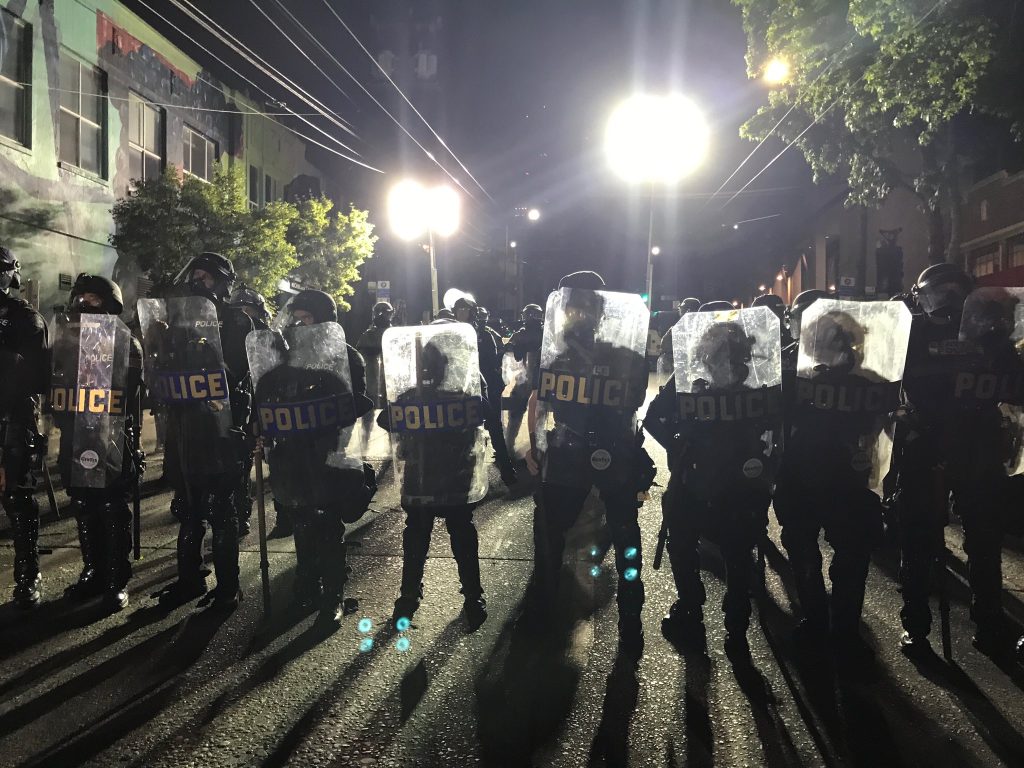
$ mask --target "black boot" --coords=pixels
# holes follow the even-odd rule
[[[320,577],[317,571],[316,562],[317,535],[311,518],[316,512],[303,511],[302,513],[296,512],[290,519],[294,519],[293,533],[296,557],[295,577],[293,583],[293,597],[296,608],[303,612],[309,611],[320,602],[322,591]]]
[[[317,532],[317,568],[323,579],[323,592],[317,621],[322,624],[337,626],[341,622],[344,615],[344,589],[347,579],[346,549],[344,542],[344,525],[337,510],[322,512],[318,519]]]
[[[239,580],[239,552],[237,520],[231,494],[226,496],[216,496],[213,501],[214,510],[211,516],[213,561],[217,584],[215,590],[213,607],[220,610],[233,610],[241,599]]]
[[[125,499],[118,499],[105,505],[103,511],[104,532],[106,537],[106,585],[105,604],[109,611],[116,612],[128,607],[129,597],[126,586],[131,577],[132,523],[132,514]]]
[[[182,514],[177,541],[177,561],[178,579],[160,595],[160,604],[165,607],[173,607],[203,596],[207,591],[205,574],[202,570],[202,546],[206,531],[204,520],[193,517],[193,510],[187,509],[183,504],[179,506],[179,514]]]
[[[30,495],[19,492],[20,496],[10,496],[12,533],[15,552],[14,575],[15,587],[12,599],[18,608],[26,610],[36,607],[41,599],[41,575],[39,569],[38,537],[39,527],[38,508]]]
[[[78,581],[65,589],[65,597],[76,604],[99,596],[104,592],[105,584],[101,573],[103,546],[99,522],[94,515],[87,511],[83,502],[77,500],[74,502],[76,509],[76,524],[83,566]]]

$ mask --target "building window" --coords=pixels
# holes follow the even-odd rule
[[[260,170],[255,166],[249,165],[249,182],[248,186],[249,194],[249,203],[250,209],[255,209],[259,207],[260,202],[259,198],[260,186]]]
[[[264,205],[268,204],[278,199],[277,188],[277,181],[268,174],[264,177],[265,184]]]
[[[1007,243],[1007,268],[1024,267],[1024,234],[1011,239]]]
[[[839,269],[840,247],[840,240],[838,236],[829,236],[826,238],[825,251],[825,289],[829,291],[835,291],[839,285],[840,281]]]
[[[29,87],[25,84],[30,80],[31,34],[29,26],[4,9],[0,14],[0,32],[3,44],[0,48],[0,134],[25,146],[29,145]]]
[[[164,165],[164,114],[163,110],[150,104],[134,93],[129,93],[129,177],[131,181],[143,181],[159,177]]]
[[[970,271],[974,278],[978,278],[993,274],[999,271],[999,249],[998,244],[972,254],[969,259],[970,265]]]
[[[105,122],[104,109],[106,90],[105,76],[103,72],[82,63],[63,51],[60,60],[60,74],[59,161],[100,176],[104,175]]]
[[[186,125],[183,132],[183,169],[185,173],[209,182],[213,176],[213,167],[217,159],[217,144]]]
[[[979,207],[979,214],[981,222],[986,222],[988,219],[988,200],[982,200]]]

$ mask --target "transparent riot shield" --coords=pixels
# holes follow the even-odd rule
[[[61,429],[59,465],[65,488],[104,488],[113,485],[121,478],[126,448],[125,425],[128,393],[127,386],[131,332],[118,317],[112,315],[75,313],[56,318],[52,330],[53,345],[52,354],[53,366],[50,395],[55,424]]]
[[[646,349],[650,313],[639,295],[605,291],[563,288],[548,297],[537,381],[537,420],[534,441],[543,455],[542,476],[545,481],[560,485],[584,488],[632,469],[629,465],[635,453],[636,410],[645,402],[648,377]]]
[[[145,374],[149,393],[167,409],[168,425],[165,473],[169,472],[172,482],[201,483],[206,478],[235,470],[240,463],[239,442],[231,436],[232,420],[229,385],[223,353],[218,315],[213,303],[203,297],[190,296],[164,299],[139,299],[138,308],[143,337]]]
[[[797,448],[802,453],[800,467],[811,483],[833,484],[836,489],[855,486],[868,488],[881,495],[882,480],[890,465],[892,442],[885,430],[889,415],[898,403],[899,384],[905,367],[912,317],[903,302],[868,301],[864,302],[818,299],[802,315],[795,387],[796,423],[800,425]]]
[[[986,442],[997,443],[1008,475],[1024,475],[1024,288],[984,287],[972,292],[965,301],[959,339],[968,354],[959,356],[961,362],[953,383],[954,401],[960,409],[990,411],[993,406],[998,406],[1000,430],[992,432],[995,440]]]
[[[765,307],[718,312],[688,313],[672,328],[672,344],[678,409],[690,457],[687,461],[687,489],[697,497],[714,501],[741,489],[769,493],[779,458],[777,447],[781,425],[781,347],[778,317]]]
[[[362,458],[351,450],[351,434],[355,411],[346,340],[343,329],[336,322],[307,326],[286,327],[283,333],[271,330],[251,332],[246,339],[246,348],[255,391],[257,423],[267,445],[275,499],[286,506],[322,508],[343,501],[345,482],[362,480]]]
[[[468,324],[447,323],[423,327],[388,328],[382,339],[385,380],[390,399],[388,409],[396,474],[400,484],[403,506],[437,506],[474,503],[483,498],[487,490],[486,437],[483,427],[485,416],[481,392],[476,333]]]

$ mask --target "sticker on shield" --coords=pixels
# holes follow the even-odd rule
[[[96,451],[90,449],[82,452],[79,458],[79,462],[83,469],[90,470],[95,469],[99,463],[99,457]]]
[[[595,470],[602,471],[606,470],[611,465],[611,455],[606,449],[597,449],[591,454],[590,463]]]
[[[756,458],[751,458],[744,463],[742,470],[745,477],[749,479],[754,479],[760,477],[764,468],[763,462]]]
[[[867,452],[861,451],[856,451],[851,458],[851,468],[858,472],[862,472],[871,468],[872,464],[872,458]]]

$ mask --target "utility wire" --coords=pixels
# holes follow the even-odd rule
[[[723,210],[727,206],[756,179],[766,171],[813,127],[846,95],[848,90],[866,77],[867,69],[851,84],[846,86],[840,93],[822,112],[818,114],[808,126],[804,129],[789,143],[760,171],[723,204],[719,210]],[[944,4],[948,0],[936,0],[935,4],[919,19],[911,26],[907,33],[911,33],[927,19],[940,5]]]
[[[0,219],[2,219],[40,230],[63,236],[75,240],[115,250],[113,245],[72,234],[67,232],[4,214],[0,214]]]
[[[323,4],[336,19],[373,63],[380,72],[395,89],[405,102],[422,121],[441,145],[454,158],[461,168],[489,199],[494,202],[493,198],[474,176],[465,165],[415,106],[402,90],[336,11],[326,0],[322,0]],[[279,5],[281,0],[275,0]]]
[[[353,75],[323,43],[279,0],[273,0],[298,28],[331,59],[331,61],[359,87],[425,154],[430,159],[461,189],[472,198],[476,199],[468,189],[450,172],[438,161],[434,154],[425,148],[410,132],[366,87],[361,81]]]
[[[238,38],[200,9],[190,0],[170,0],[176,7],[198,23],[221,42],[243,58],[252,66],[298,97],[304,100],[314,108],[320,110],[326,118],[350,135],[357,136],[342,116],[330,109],[315,97],[277,69],[262,59],[250,48]]]
[[[190,39],[201,50],[263,95],[272,100],[277,101],[270,93],[240,72],[210,50],[188,35],[165,16],[142,0],[136,0],[144,7],[181,35]],[[383,171],[351,157],[310,137],[283,123],[279,123],[283,127],[303,139],[332,153],[345,160],[378,173],[383,173]],[[296,112],[289,110],[290,114],[345,148],[350,149],[334,136]],[[198,78],[222,93],[229,98],[233,98],[224,88],[205,78]]]

